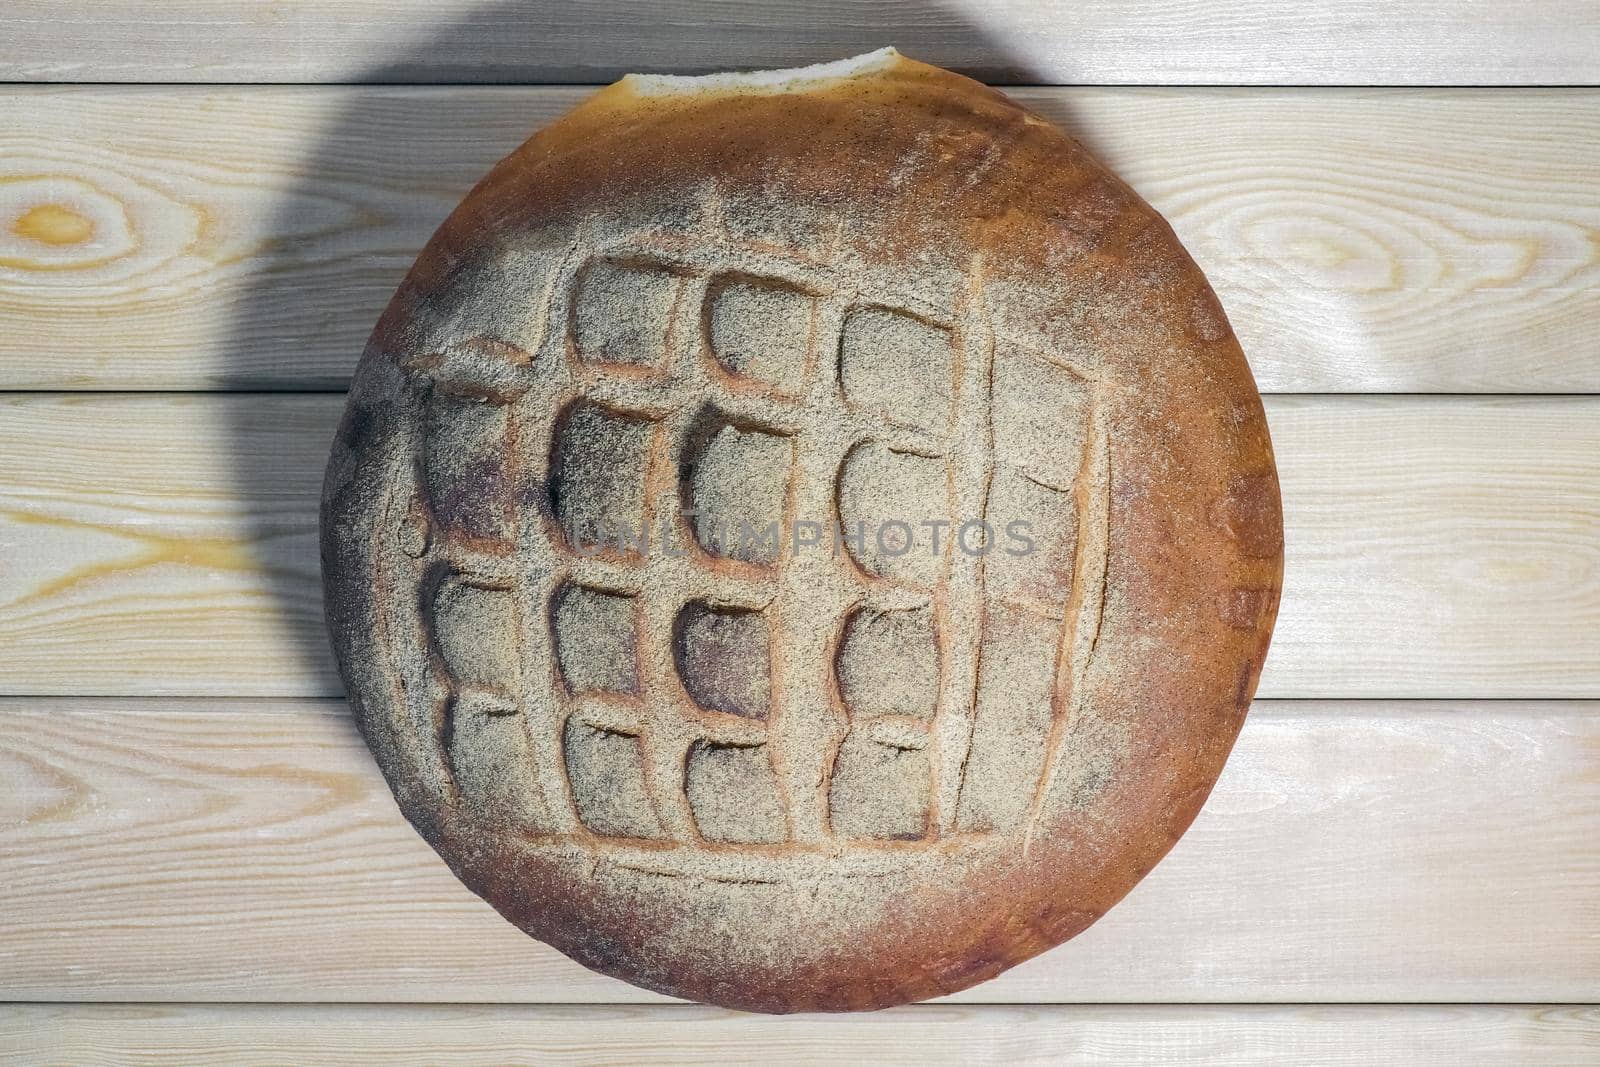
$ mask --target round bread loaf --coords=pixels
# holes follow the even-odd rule
[[[1277,481],[1259,394],[1216,298],[1163,219],[1056,127],[974,81],[882,51],[850,61],[788,72],[689,79],[632,76],[596,94],[498,164],[435,234],[383,315],[360,363],[326,477],[322,539],[328,620],[355,715],[405,814],[468,886],[524,930],[593,969],[679,997],[762,1011],[871,1009],[969,987],[1077,934],[1125,895],[1188,827],[1220,772],[1254,691],[1280,597],[1283,542]]]

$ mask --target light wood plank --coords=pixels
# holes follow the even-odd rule
[[[435,225],[493,161],[585,93],[579,89],[271,88],[131,87],[63,90],[13,87],[0,92],[0,284],[0,387],[34,389],[341,388],[390,292]],[[1521,92],[1167,89],[1019,90],[1022,101],[1076,132],[1167,214],[1220,292],[1266,392],[1600,392],[1600,242],[1600,200],[1600,91]]]
[[[16,395],[0,400],[0,648],[0,693],[310,695],[339,693],[321,621],[315,509],[325,455],[343,398],[334,395],[68,396]],[[1600,398],[1272,397],[1268,406],[1285,496],[1287,575],[1280,620],[1260,692],[1275,697],[1600,697]]]
[[[428,1065],[601,1064],[701,1065],[706,1063],[927,1065],[932,1064],[1058,1065],[1068,1067],[1210,1064],[1269,1067],[1292,1063],[1306,1067],[1364,1067],[1376,1063],[1403,1063],[1410,1067],[1473,1067],[1499,1065],[1590,1067],[1600,1052],[1600,1009],[1581,1006],[1086,1006],[1082,1007],[916,1006],[873,1015],[760,1017],[689,1006],[564,1007],[536,1006],[83,1005],[35,1004],[0,1007],[0,1041],[10,1045],[15,1063],[147,1064],[153,1058],[178,1058],[187,1064],[424,1064]]]
[[[0,702],[0,887],[0,997],[16,999],[461,1001],[654,1001],[662,999],[588,972],[520,934],[467,892],[401,818],[340,702],[11,699]],[[1267,702],[1257,703],[1211,801],[1165,862],[1118,907],[1081,937],[960,996],[965,1002],[1568,1001],[1589,999],[1600,986],[1600,862],[1592,830],[1600,816],[1600,706],[1594,703]]]
[[[945,0],[939,3],[816,0],[732,5],[714,0],[669,0],[648,4],[603,0],[574,4],[473,0],[284,0],[268,5],[239,0],[11,0],[0,46],[0,73],[6,80],[351,82],[356,81],[605,81],[629,70],[693,71],[803,64],[894,44],[913,56],[1007,82],[1146,84],[1592,84],[1600,79],[1600,24],[1593,6],[1577,0],[1465,0],[1450,5],[1436,0],[1248,0],[1228,5],[1142,0]]]
[[[322,471],[343,398],[334,395],[128,396],[83,394],[58,397],[16,395],[0,398],[0,644],[0,693],[223,693],[328,694],[341,692],[323,629],[317,541],[317,509]]]

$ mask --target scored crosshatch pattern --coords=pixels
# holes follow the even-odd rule
[[[403,516],[386,571],[422,590],[418,625],[398,631],[426,644],[437,701],[438,764],[450,788],[539,838],[800,850],[965,840],[1028,829],[1059,761],[1103,581],[1106,448],[1087,374],[994,337],[983,310],[981,261],[946,308],[872,290],[825,262],[727,243],[710,247],[663,234],[556,268],[543,296],[538,343],[526,350],[481,337],[403,363],[416,387],[413,423],[421,464],[396,474],[390,514]],[[1023,558],[1039,589],[1005,577],[996,545],[984,556],[956,550],[954,525],[931,555],[926,528],[904,556],[878,551],[873,520],[988,517],[1005,526],[997,502],[1063,524],[1057,557]],[[1013,653],[985,643],[1039,638],[1047,665],[1031,719],[1004,720],[1018,688],[1004,672]],[[775,555],[706,539],[687,512],[780,524]],[[1060,436],[1047,450],[1069,454],[1061,472],[1032,468],[1006,450],[1038,432]],[[997,383],[1059,400],[1040,427],[1015,422],[1018,396],[993,397]],[[648,546],[591,543],[600,520],[648,531]],[[974,800],[967,779],[985,773],[1013,796]],[[820,546],[796,546],[792,523],[821,522]],[[1023,757],[991,748],[1009,730],[1035,751]],[[1016,485],[1057,508],[1029,508]],[[1002,588],[985,589],[990,565]]]

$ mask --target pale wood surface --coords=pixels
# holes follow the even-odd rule
[[[0,16],[0,82],[347,83],[292,85],[0,85],[0,837],[0,998],[64,1002],[0,1005],[0,1058],[18,1062],[614,1063],[1588,1064],[1600,1061],[1600,1014],[1600,985],[1600,700],[1600,682],[1600,398],[1493,394],[1600,394],[1600,88],[1600,7],[1580,0],[1250,0],[1220,7],[1181,0],[778,0],[774,3],[493,0],[12,0]],[[338,694],[321,620],[315,502],[342,389],[373,321],[432,228],[490,164],[588,91],[537,82],[604,82],[627,69],[689,71],[834,59],[881,43],[994,80],[1083,140],[1167,216],[1221,294],[1265,393],[1490,394],[1268,397],[1288,516],[1288,584],[1263,696],[1344,698],[1259,701],[1212,799],[1168,860],[1084,936],[951,1001],[867,1017],[760,1018],[677,1004],[587,972],[508,926],[453,878],[397,811]]]
[[[15,394],[0,403],[0,693],[322,695],[339,693],[322,624],[316,528],[322,469],[343,398],[333,395],[60,396]],[[1286,506],[1287,575],[1282,611],[1260,694],[1278,697],[1600,697],[1600,398],[1273,397],[1267,402]]]
[[[519,933],[466,891],[401,818],[340,701],[17,699],[0,700],[0,825],[7,826],[0,881],[6,995],[19,999],[464,1001],[655,1001],[662,999],[586,971]],[[1592,828],[1600,814],[1600,705],[1590,702],[1266,702],[1256,704],[1217,788],[1192,829],[1132,895],[1081,937],[960,996],[968,1002],[1585,1000],[1600,987],[1600,878]]]
[[[27,389],[341,388],[389,294],[433,228],[490,164],[587,92],[568,88],[135,87],[51,89],[9,86],[0,96],[0,387]],[[1221,294],[1265,392],[1600,392],[1600,198],[1600,91],[1025,89],[1018,98],[1076,133],[1166,214]]]
[[[1407,1005],[1403,1006],[915,1006],[871,1016],[756,1017],[691,1006],[558,1006],[12,1005],[0,1009],[0,1041],[12,1045],[18,1063],[142,1064],[177,1057],[185,1064],[400,1064],[453,1065],[650,1063],[664,1065],[728,1062],[768,1065],[857,1064],[916,1067],[929,1064],[1050,1065],[1092,1067],[1199,1064],[1239,1067],[1365,1067],[1386,1062],[1414,1067],[1486,1067],[1496,1065],[1591,1067],[1600,1044],[1600,1014],[1592,1007]]]
[[[321,82],[382,81],[607,81],[629,70],[695,71],[791,65],[838,58],[892,43],[910,55],[998,81],[1038,83],[1448,85],[1594,84],[1600,77],[1600,17],[1584,0],[1251,0],[1230,4],[1156,0],[828,0],[730,4],[722,0],[588,0],[576,4],[541,0],[299,0],[9,0],[0,51],[0,76],[7,80]]]

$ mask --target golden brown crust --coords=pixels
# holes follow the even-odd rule
[[[503,160],[438,230],[379,323],[358,371],[324,494],[323,553],[330,626],[355,712],[406,814],[464,881],[522,928],[588,966],[665,993],[754,1011],[873,1009],[962,990],[1073,936],[1115,905],[1187,829],[1219,773],[1252,698],[1282,589],[1282,527],[1271,448],[1261,404],[1242,353],[1209,286],[1163,219],[1063,133],[1001,95],[960,76],[901,58],[857,75],[786,90],[645,92],[629,79],[602,91]],[[660,285],[707,293],[752,263],[782,263],[818,307],[889,303],[931,323],[956,322],[955,367],[971,368],[974,328],[990,339],[994,374],[1025,357],[1071,370],[1072,385],[1093,395],[1084,424],[1058,425],[1078,473],[1072,485],[1043,486],[1071,500],[1080,519],[1054,617],[1073,627],[1054,685],[1033,801],[993,834],[962,833],[985,822],[953,810],[912,841],[845,841],[829,835],[798,851],[788,844],[708,845],[664,813],[661,827],[594,834],[595,815],[551,833],[529,830],[577,786],[538,777],[522,793],[503,789],[520,765],[515,754],[489,772],[462,766],[501,749],[474,747],[460,696],[424,696],[453,651],[417,631],[414,565],[429,597],[449,578],[423,564],[446,542],[475,559],[542,560],[508,518],[527,508],[558,527],[555,475],[468,441],[439,452],[451,492],[430,495],[417,396],[464,396],[464,402],[515,405],[549,360],[580,360],[571,339],[586,262],[642,255],[670,276]],[[557,454],[562,433],[555,410],[514,416],[496,429],[501,452]],[[804,837],[805,803],[828,817],[828,796],[793,799],[787,826]],[[751,386],[740,395],[764,418],[782,387]],[[470,730],[498,729],[511,707],[481,709]],[[506,669],[489,642],[471,650],[485,671]],[[943,617],[956,634],[977,633],[988,618]],[[730,583],[749,570],[745,563],[714,561]],[[515,601],[521,578],[487,580]],[[704,717],[744,739],[736,716]],[[952,810],[965,778],[944,787]],[[777,657],[798,630],[778,630]],[[624,800],[604,818],[633,818]]]

